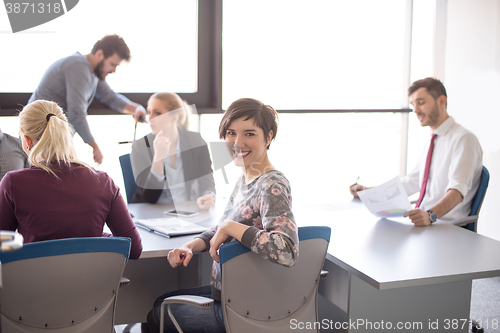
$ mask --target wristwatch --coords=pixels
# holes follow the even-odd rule
[[[425,211],[429,213],[429,218],[431,222],[432,223],[433,223],[437,220],[437,216],[436,213],[429,209],[430,210],[427,210]]]

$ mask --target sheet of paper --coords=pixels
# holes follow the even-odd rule
[[[406,211],[413,209],[404,189],[399,177],[395,177],[389,181],[379,186],[358,192],[359,197],[371,213],[378,217],[384,218],[397,217],[402,217]]]

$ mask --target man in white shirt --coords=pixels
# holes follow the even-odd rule
[[[469,215],[472,200],[478,188],[482,169],[482,149],[476,136],[453,120],[447,113],[447,96],[445,88],[441,81],[434,78],[425,78],[414,82],[408,89],[408,94],[415,113],[422,127],[429,126],[435,139],[430,139],[426,146],[417,166],[406,176],[401,179],[403,185],[408,195],[421,192],[416,208],[405,213],[404,217],[409,217],[416,226],[426,226],[439,219],[443,221],[451,221]],[[350,189],[352,194],[357,197],[356,192],[367,188],[361,185],[353,185]],[[429,162],[428,180],[424,186],[425,169]],[[427,161],[431,141],[434,141],[430,159]]]

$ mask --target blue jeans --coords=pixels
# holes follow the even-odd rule
[[[222,312],[222,304],[216,300],[212,307],[203,309],[198,307],[184,304],[171,304],[171,311],[182,330],[186,333],[225,333],[225,329]],[[161,304],[166,297],[181,295],[193,295],[211,297],[211,290],[210,286],[199,287],[175,291],[161,296],[156,300],[153,309],[148,315],[148,326],[152,332],[159,332]],[[164,308],[164,332],[178,332],[167,313],[167,305]]]

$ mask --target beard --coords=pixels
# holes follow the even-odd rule
[[[429,114],[428,117],[427,125],[430,126],[434,126],[437,124],[440,114],[439,108],[436,101],[436,103],[435,106]]]
[[[101,60],[96,66],[94,70],[94,74],[101,80],[105,80],[106,75],[103,70],[104,66],[104,60]]]

